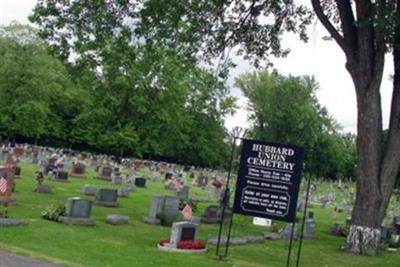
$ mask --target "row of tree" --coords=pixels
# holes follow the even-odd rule
[[[169,50],[154,50],[147,47],[125,47],[122,52],[121,46],[110,50],[101,69],[92,68],[88,59],[63,62],[49,53],[49,46],[37,36],[33,29],[22,25],[14,24],[1,29],[0,46],[2,63],[0,67],[0,134],[7,139],[20,138],[34,142],[124,155],[163,159],[212,167],[225,167],[229,146],[227,130],[223,127],[225,115],[232,112],[235,106],[234,99],[228,96],[223,83],[205,70],[182,60]],[[341,135],[339,126],[318,103],[315,93],[318,86],[315,80],[309,77],[285,77],[274,72],[263,71],[238,77],[236,84],[249,101],[249,112],[252,125],[246,136],[251,138],[292,143],[307,148],[306,171],[314,176],[332,179],[354,177],[355,152],[353,135]]]
[[[5,138],[11,140],[15,138],[52,145],[92,150],[120,155],[131,155],[162,159],[213,167],[224,167],[229,147],[224,140],[227,135],[223,119],[226,114],[233,111],[234,101],[227,93],[224,84],[204,69],[182,60],[172,51],[160,49],[154,50],[141,47],[114,47],[109,49],[109,54],[104,57],[103,67],[93,69],[89,60],[77,60],[73,63],[61,61],[50,53],[48,44],[40,39],[32,28],[15,24],[0,29],[0,134]]]

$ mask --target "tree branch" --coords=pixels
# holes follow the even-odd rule
[[[218,48],[217,50],[221,51],[224,50],[229,42],[236,37],[236,35],[242,28],[245,24],[253,15],[253,9],[254,9],[257,2],[257,0],[252,0],[252,2],[249,8],[241,14],[240,15],[239,17],[242,17],[243,14],[245,14],[243,18],[239,20],[238,26],[234,29],[231,33]]]
[[[341,29],[342,27],[344,41],[349,48],[353,51],[356,51],[357,49],[358,42],[357,37],[357,31],[355,23],[355,18],[352,9],[351,4],[349,0],[336,0],[336,2],[339,12],[339,14],[341,22]]]
[[[343,36],[339,34],[339,33],[333,25],[325,14],[321,5],[321,4],[320,0],[311,0],[313,8],[318,18],[323,25],[331,35],[341,48],[346,54],[347,50],[345,42]]]

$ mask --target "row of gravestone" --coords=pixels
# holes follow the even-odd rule
[[[69,181],[69,177],[68,172],[61,170],[57,170],[54,175],[54,180],[57,181],[65,182]],[[112,183],[116,185],[120,185],[123,183],[124,179],[122,176],[115,176],[105,179],[105,177],[99,178],[100,177],[96,177],[103,180],[108,180],[112,181]],[[146,179],[141,177],[137,177],[134,181],[135,186],[140,187],[146,187]],[[71,175],[71,176],[75,177],[79,177],[77,176],[75,176]]]
[[[91,218],[91,214],[92,206],[93,202],[91,200],[83,199],[79,197],[71,197],[67,202],[64,216],[59,217],[59,221],[71,225],[81,225],[92,226],[96,224]],[[94,202],[96,204],[104,206],[113,207],[117,205],[115,192],[100,189],[100,193]],[[116,225],[125,224],[129,223],[129,216],[125,215],[117,214],[111,214],[106,217],[106,223]]]

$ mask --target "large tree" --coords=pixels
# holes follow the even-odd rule
[[[47,46],[36,34],[35,30],[28,26],[15,24],[0,28],[0,130],[2,135],[8,139],[13,139],[16,135],[35,140],[45,137],[59,138],[64,136],[63,126],[66,122],[64,114],[69,112],[73,104],[76,109],[81,98],[74,87],[65,68],[60,61],[48,53]]]
[[[174,49],[182,56],[198,60],[206,61],[233,47],[239,47],[239,53],[253,59],[256,64],[272,55],[279,56],[285,55],[288,51],[281,46],[281,37],[284,32],[298,33],[301,39],[306,40],[306,28],[311,22],[312,10],[301,4],[297,5],[294,0],[234,0],[230,1],[212,0],[187,1],[171,0],[167,1],[161,0],[133,1],[128,0],[92,1],[87,0],[75,1],[39,0],[33,18],[41,27],[41,33],[52,41],[68,44],[74,41],[64,29],[78,29],[82,42],[78,42],[78,47],[93,47],[94,36],[79,30],[82,26],[97,29],[115,28],[112,34],[123,35],[128,32],[138,40],[150,46],[166,46]],[[358,156],[357,173],[357,195],[352,217],[352,225],[345,248],[355,253],[374,255],[377,251],[380,238],[380,228],[400,166],[400,26],[399,19],[400,13],[400,0],[365,0],[361,1],[341,0],[311,0],[313,11],[346,55],[346,68],[352,77],[357,96],[358,118],[357,152]],[[391,53],[394,66],[393,93],[387,146],[383,147],[382,136],[382,116],[380,90],[386,53]],[[100,45],[108,45],[108,35],[99,35]],[[103,12],[91,13],[90,10],[96,10],[100,6],[106,7]],[[60,46],[60,52],[68,52],[68,45]],[[80,22],[90,20],[94,23],[75,23],[74,19]],[[64,17],[65,13],[73,16]]]
[[[138,35],[137,18],[139,16],[138,7],[130,1],[39,1],[30,19],[39,25],[40,35],[52,45],[53,52],[62,59],[71,71],[77,82],[85,87],[92,87],[91,92],[95,97],[89,108],[75,119],[76,126],[73,130],[73,137],[81,144],[88,144],[93,147],[115,153],[131,152],[136,156],[164,159],[207,166],[220,167],[224,165],[225,156],[228,152],[227,145],[224,141],[226,134],[224,126],[224,117],[234,107],[234,99],[227,94],[227,88],[224,83],[225,75],[219,71],[217,75],[203,65],[198,65],[196,60],[181,50],[177,50],[173,45],[161,44],[154,45]],[[89,76],[94,83],[86,85],[81,80],[86,81]]]
[[[357,193],[356,200],[352,215],[352,225],[344,248],[355,253],[373,255],[377,253],[380,237],[380,229],[393,189],[400,166],[400,26],[399,20],[400,14],[400,1],[352,1],[348,0],[326,1],[312,0],[312,6],[318,18],[345,54],[346,58],[346,67],[353,81],[357,98],[358,115],[357,130],[357,153],[358,157],[357,172]],[[385,55],[388,51],[392,53],[394,68],[393,90],[390,117],[388,141],[384,144],[382,136],[382,116],[380,91],[385,61]]]

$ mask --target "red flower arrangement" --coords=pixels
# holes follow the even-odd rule
[[[185,241],[180,241],[177,246],[179,249],[194,250],[199,250],[204,249],[206,248],[206,244],[202,241],[197,241],[187,240]]]
[[[206,246],[205,242],[201,241],[197,241],[188,240],[184,241],[180,241],[177,245],[178,250],[179,249],[190,250],[201,250],[206,248]],[[170,239],[162,239],[164,240],[160,240],[158,244],[161,246],[164,246],[165,244],[170,242]]]

